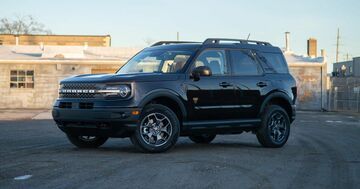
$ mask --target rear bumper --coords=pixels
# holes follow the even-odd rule
[[[139,119],[139,115],[133,115],[132,112],[141,110],[138,108],[103,108],[83,109],[61,108],[57,107],[53,107],[52,114],[54,120],[62,131],[68,134],[79,135],[107,136],[110,137],[124,137],[128,136],[129,132],[135,130],[137,124]]]

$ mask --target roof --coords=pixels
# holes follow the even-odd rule
[[[281,53],[281,51],[278,47],[272,46],[268,46],[252,44],[231,43],[208,44],[199,43],[179,43],[175,44],[167,44],[155,46],[152,46],[145,49],[152,50],[163,50],[167,49],[178,50],[196,50],[200,48],[224,48],[243,49],[251,49],[258,50],[264,52],[274,52]]]
[[[284,55],[286,60],[288,64],[305,63],[325,63],[326,61],[327,60],[323,57],[317,57],[313,58],[308,56],[300,55],[298,55],[292,52],[284,52]]]
[[[34,45],[30,46],[26,45],[10,45],[8,46],[0,46],[0,60],[41,60],[62,59],[69,60],[73,59],[90,60],[127,60],[139,51],[141,50],[141,48],[119,47],[98,47],[76,46],[40,46]]]
[[[109,35],[64,35],[48,34],[0,34],[1,37],[1,35],[4,36],[54,36],[58,37],[56,36],[75,37],[112,37],[108,34]]]
[[[1,46],[0,44],[0,61],[9,60],[49,60],[47,61],[56,60],[80,60],[87,61],[91,60],[100,61],[108,60],[125,61],[127,60],[141,50],[141,48],[121,47],[97,47],[75,46],[49,46],[27,45],[9,45]],[[162,45],[146,48],[149,49],[155,49],[194,50],[204,47],[219,48],[238,48],[257,49],[263,51],[273,51],[278,52],[279,48],[271,46],[265,46],[246,44],[206,44],[204,45],[200,43],[184,43],[182,44],[176,44]],[[324,63],[326,60],[322,57],[313,58],[302,55],[298,55],[292,52],[284,52],[284,56],[289,64],[302,63]]]
[[[281,52],[280,48],[272,46],[269,42],[239,39],[217,38],[208,38],[203,42],[180,41],[161,41],[154,44],[150,47],[146,49],[160,49],[165,50],[169,49],[194,50],[201,48],[220,48],[245,49],[250,49],[259,51],[264,52],[281,53]]]
[[[201,47],[202,44],[200,43],[180,43],[176,44],[167,44],[155,46],[151,46],[146,48],[148,50],[170,50],[168,49],[175,50],[179,50],[177,49],[186,50],[195,50]]]

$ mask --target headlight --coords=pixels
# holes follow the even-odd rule
[[[130,96],[131,94],[131,90],[130,86],[126,85],[121,85],[117,86],[107,86],[103,89],[102,90],[98,90],[97,92],[103,94],[105,96],[119,96],[123,98],[126,98]]]

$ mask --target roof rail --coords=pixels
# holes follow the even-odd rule
[[[199,42],[185,41],[161,41],[157,42],[152,45],[151,46],[151,47],[156,46],[165,45],[174,44],[189,43],[197,43]]]
[[[210,38],[206,39],[203,43],[204,44],[219,44],[221,40],[222,41],[231,41],[235,42],[235,41],[240,43],[241,44],[251,44],[267,46],[273,46],[270,43],[261,41],[248,40],[240,39],[235,39],[219,38]]]

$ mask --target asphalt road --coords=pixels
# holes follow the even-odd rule
[[[260,188],[359,188],[360,184],[360,116],[330,113],[310,112],[301,112],[298,116],[292,127],[290,139],[284,147],[279,149],[269,149],[261,147],[257,141],[255,135],[247,133],[239,135],[228,135],[218,136],[212,144],[207,145],[193,144],[188,138],[180,138],[174,149],[167,153],[159,154],[145,154],[137,152],[128,139],[110,139],[105,145],[98,149],[77,149],[69,143],[62,132],[58,130],[51,120],[0,121],[0,188],[131,188]],[[29,179],[17,180],[13,178],[25,175],[31,175]]]

